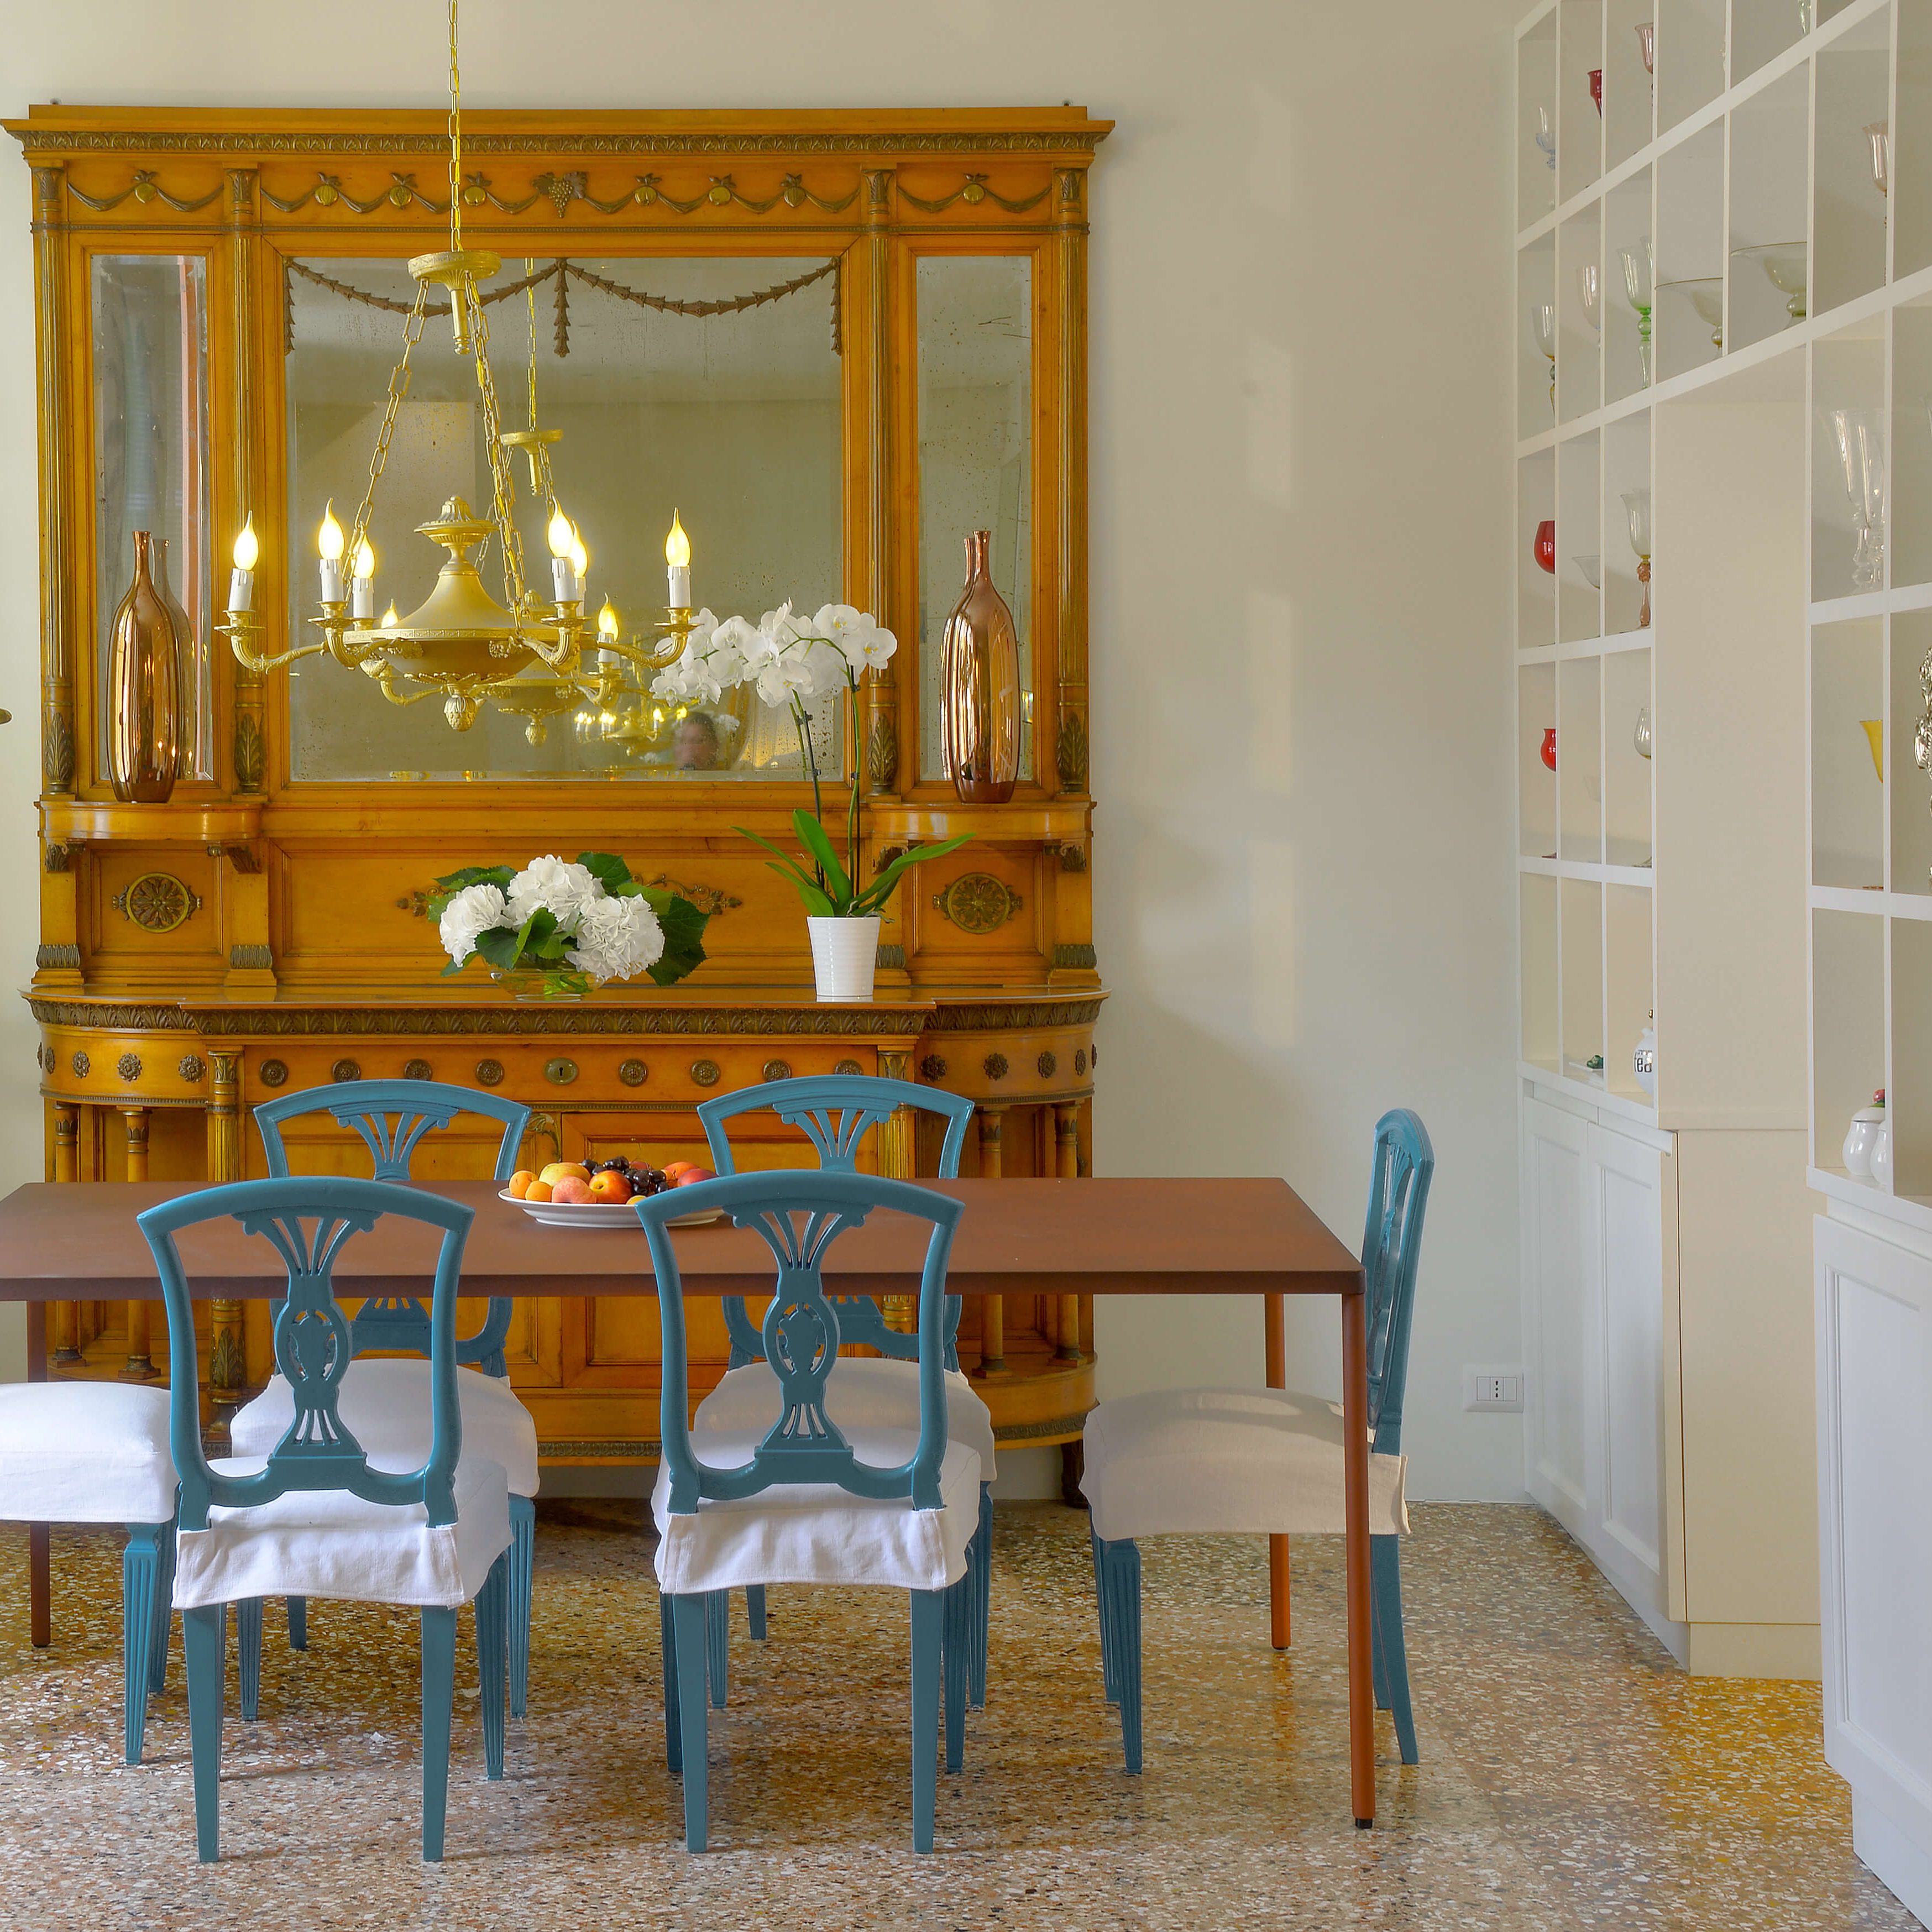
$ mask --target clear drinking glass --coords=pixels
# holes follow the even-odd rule
[[[1654,250],[1652,239],[1646,236],[1634,245],[1618,250],[1628,302],[1638,316],[1642,381],[1647,385],[1652,380],[1652,338],[1654,293]]]
[[[1537,109],[1538,129],[1534,137],[1534,145],[1545,156],[1548,168],[1553,172],[1556,166],[1556,150],[1555,134],[1550,112],[1547,107],[1539,105]]]
[[[1793,321],[1805,319],[1808,272],[1808,252],[1805,243],[1800,242],[1760,244],[1735,250],[1737,256],[1756,261],[1775,287],[1786,297],[1787,313]]]
[[[1599,266],[1593,262],[1580,265],[1576,271],[1580,303],[1586,320],[1594,332],[1601,333],[1601,290]]]
[[[1889,164],[1888,123],[1881,121],[1865,126],[1862,130],[1870,143],[1872,170],[1875,185],[1881,196],[1888,197]]]
[[[1639,42],[1641,57],[1646,74],[1654,78],[1654,69],[1655,29],[1653,20],[1636,23],[1634,31]]]
[[[1882,431],[1877,410],[1840,409],[1830,413],[1841,477],[1857,532],[1853,556],[1852,583],[1856,591],[1875,591],[1882,586],[1884,562],[1885,480]]]
[[[1659,285],[1660,289],[1677,291],[1685,296],[1702,321],[1712,330],[1712,346],[1720,350],[1723,347],[1723,280],[1720,276],[1681,280]]]
[[[1593,590],[1601,590],[1600,556],[1597,554],[1574,556],[1572,560]]]
[[[1548,359],[1550,365],[1550,395],[1553,416],[1555,406],[1556,335],[1556,317],[1554,304],[1532,304],[1530,314],[1532,336],[1538,350]]]

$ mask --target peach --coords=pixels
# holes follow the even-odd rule
[[[567,1178],[579,1179],[587,1184],[590,1178],[589,1169],[580,1163],[560,1161],[548,1164],[542,1172],[538,1178],[554,1188],[560,1180]]]
[[[596,1174],[589,1182],[589,1198],[601,1203],[619,1205],[631,1198],[632,1191],[628,1178],[622,1171],[605,1170]]]
[[[680,1160],[665,1162],[659,1171],[662,1172],[668,1180],[675,1182],[680,1174],[692,1168],[694,1163]]]
[[[536,1173],[528,1170],[520,1170],[513,1174],[508,1184],[506,1191],[512,1198],[520,1200],[526,1198],[528,1189],[537,1179]]]
[[[579,1204],[591,1202],[593,1198],[590,1183],[574,1175],[566,1174],[554,1183],[551,1191],[551,1200],[560,1204]]]
[[[530,1181],[521,1198],[530,1202],[548,1202],[554,1197],[550,1184],[539,1179]]]
[[[682,1171],[671,1178],[671,1184],[675,1186],[682,1186],[710,1180],[717,1177],[711,1171],[694,1166],[686,1166]]]

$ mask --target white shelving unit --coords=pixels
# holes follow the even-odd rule
[[[1932,784],[1911,758],[1932,632],[1932,0],[1550,0],[1519,29],[1517,742],[1528,1480],[1692,1670],[1824,1677],[1828,1756],[1852,1784],[1858,1849],[1921,1918],[1932,1922],[1932,1682],[1922,1640],[1932,1582],[1932,1519],[1922,1499],[1932,1437]],[[1845,1173],[1840,1148],[1850,1115],[1882,1086],[1889,1096],[1894,1174],[1886,1187]],[[1622,496],[1652,491],[1652,621],[1640,623]],[[1630,1078],[1636,1028],[1654,1007],[1658,1048],[1654,1102]],[[1652,271],[1647,316],[1626,297],[1623,252]],[[1648,708],[1654,757],[1640,772],[1628,750],[1637,706]],[[1553,576],[1532,554],[1538,524],[1556,520]],[[1554,308],[1554,377],[1535,323],[1543,304]],[[1602,292],[1594,327],[1578,272],[1594,264]],[[1574,560],[1596,552],[1602,589],[1593,594]],[[1639,54],[1643,25],[1654,34],[1654,79]],[[1887,139],[1880,188],[1873,130]],[[1553,725],[1557,772],[1540,757]]]

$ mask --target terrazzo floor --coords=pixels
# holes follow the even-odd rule
[[[1816,1686],[1687,1679],[1556,1526],[1528,1507],[1419,1506],[1404,1558],[1422,1765],[1403,1770],[1382,1719],[1378,1828],[1358,1833],[1348,1816],[1339,1540],[1297,1543],[1292,1652],[1267,1647],[1265,1549],[1257,1541],[1172,1538],[1145,1547],[1148,1770],[1129,1780],[1100,1689],[1084,1516],[1049,1503],[1004,1505],[998,1516],[988,1708],[971,1720],[964,1774],[940,1780],[935,1855],[910,1852],[904,1601],[881,1592],[772,1592],[772,1641],[752,1645],[735,1604],[730,1708],[712,1717],[712,1852],[694,1860],[682,1850],[680,1785],[664,1769],[656,1598],[634,1504],[554,1503],[541,1511],[530,1718],[511,1727],[507,1780],[484,1783],[466,1630],[444,1864],[420,1862],[415,1619],[368,1606],[314,1605],[307,1653],[288,1651],[279,1604],[268,1608],[261,1723],[226,1726],[220,1864],[196,1863],[178,1635],[140,1768],[119,1762],[118,1538],[56,1531],[55,1644],[36,1653],[26,1641],[25,1532],[0,1532],[0,1924],[10,1928],[1909,1928],[1918,1924],[1852,1855],[1846,1791],[1822,1761]]]

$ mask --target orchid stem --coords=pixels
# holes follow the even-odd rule
[[[795,724],[800,740],[802,757],[812,779],[814,800],[814,816],[823,826],[823,809],[820,776],[811,742],[806,714],[802,702],[795,695],[791,700]],[[829,885],[822,866],[814,860],[814,871],[820,891],[829,893]]]

